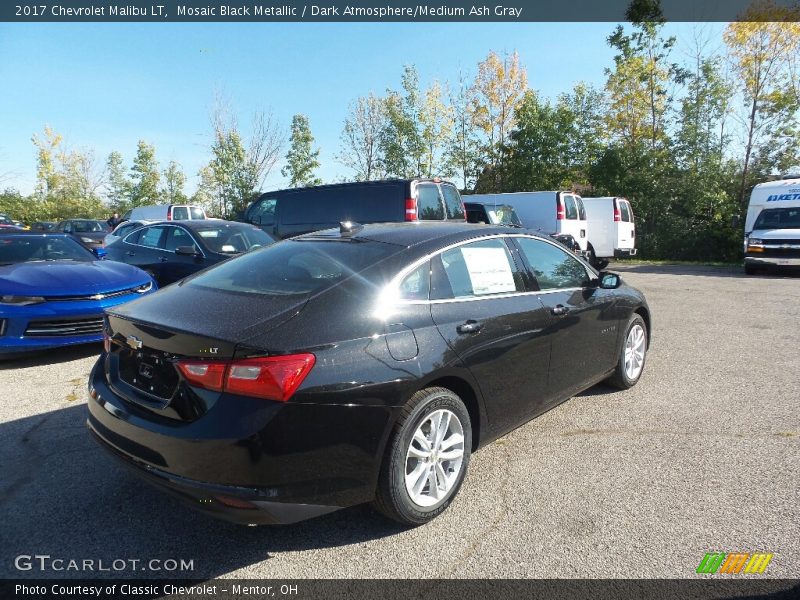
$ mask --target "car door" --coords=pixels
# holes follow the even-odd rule
[[[546,331],[551,319],[535,292],[530,291],[522,269],[501,236],[462,244],[433,257],[431,264],[431,314],[440,334],[471,371],[477,381],[486,400],[486,409],[492,431],[499,434],[509,431],[540,410],[548,401],[547,379],[550,350]]]
[[[550,322],[548,329],[552,345],[549,375],[549,391],[554,398],[560,399],[613,368],[616,361],[616,346],[618,330],[618,318],[615,308],[615,296],[612,290],[604,290],[597,287],[596,280],[580,260],[554,243],[537,238],[521,236],[514,238],[526,266],[535,278],[540,290],[540,297],[549,314]]]
[[[155,225],[142,228],[134,232],[125,238],[124,254],[122,260],[127,263],[134,265],[150,273],[161,283],[162,268],[165,261],[161,260],[162,256],[163,242],[166,232],[167,226]]]
[[[160,284],[165,285],[177,281],[200,270],[206,266],[202,252],[198,244],[192,235],[187,229],[177,226],[167,226],[164,246],[159,258],[161,265],[161,275]],[[179,254],[175,251],[180,247],[194,247],[196,255]]]

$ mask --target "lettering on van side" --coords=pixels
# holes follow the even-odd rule
[[[793,194],[789,194],[771,195],[767,198],[767,202],[779,201],[783,201],[800,200],[800,193],[795,193]]]

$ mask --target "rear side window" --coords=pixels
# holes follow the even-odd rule
[[[520,275],[503,239],[491,239],[469,243],[444,252],[433,259],[431,299],[442,299],[481,296],[522,291],[523,285]]]
[[[190,218],[189,211],[188,207],[181,206],[179,207],[172,207],[171,211],[172,219],[175,220],[186,220]]]
[[[448,219],[464,220],[465,216],[461,197],[457,189],[450,185],[440,185],[441,191],[444,200]]]
[[[444,210],[439,193],[438,186],[434,184],[421,184],[416,187],[418,218],[421,220],[443,220],[445,216]]]
[[[630,208],[628,202],[624,201],[620,201],[619,203],[621,216],[621,220],[625,222],[630,222],[632,221]]]
[[[567,252],[552,244],[532,238],[521,237],[516,239],[539,284],[540,290],[579,288],[586,285],[588,278],[587,271],[579,261]]]
[[[138,224],[127,224],[119,227],[115,230],[113,234],[119,237],[124,237],[128,233],[138,226]]]
[[[155,248],[160,247],[160,241],[166,228],[162,226],[148,227],[141,231],[138,240],[138,244],[143,246]]]
[[[428,300],[430,287],[430,262],[425,263],[407,275],[400,285],[399,292],[399,298],[405,300]]]
[[[578,220],[578,211],[574,196],[570,195],[564,195],[565,208],[566,214],[565,212],[566,219],[571,220]]]
[[[583,202],[581,198],[575,195],[575,199],[578,210],[579,220],[586,220],[587,217],[585,209]]]

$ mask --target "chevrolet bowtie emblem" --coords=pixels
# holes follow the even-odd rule
[[[135,336],[126,336],[126,341],[127,345],[133,349],[141,349],[143,344],[141,339]]]

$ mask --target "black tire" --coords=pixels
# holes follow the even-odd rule
[[[745,264],[744,267],[744,271],[746,275],[755,275],[758,273],[758,269],[756,266],[749,264]]]
[[[429,522],[445,510],[459,491],[468,468],[472,443],[471,425],[468,411],[459,397],[449,389],[438,387],[432,387],[418,391],[404,407],[389,439],[379,477],[376,495],[373,505],[379,512],[391,519],[407,525],[416,526]],[[447,409],[457,417],[463,430],[463,457],[457,478],[443,498],[431,506],[422,506],[413,501],[405,485],[407,455],[414,435],[420,425],[424,423],[428,415],[440,409]]]
[[[614,374],[606,381],[611,385],[620,389],[628,389],[636,385],[642,374],[646,365],[647,350],[648,348],[647,327],[643,318],[638,313],[634,313],[629,320],[625,332],[619,352],[618,359]],[[632,378],[628,376],[625,366],[625,354],[626,344],[628,337],[632,330],[637,325],[641,327],[644,333],[645,339],[644,354],[641,368],[636,376]]]

